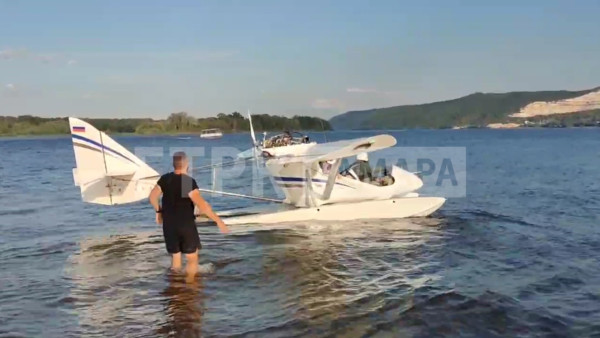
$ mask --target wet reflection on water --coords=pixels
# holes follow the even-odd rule
[[[204,300],[202,278],[187,278],[181,274],[169,273],[167,277],[167,281],[168,285],[161,294],[164,298],[164,311],[166,318],[166,322],[155,332],[159,334],[180,337],[200,337],[202,332],[202,319],[204,311]]]

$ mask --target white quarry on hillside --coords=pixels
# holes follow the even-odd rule
[[[536,116],[550,115],[557,114],[574,113],[589,110],[600,109],[600,90],[598,90],[581,96],[569,99],[549,102],[540,101],[531,103],[520,109],[521,112],[510,115],[511,117],[526,118]]]

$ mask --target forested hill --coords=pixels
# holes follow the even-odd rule
[[[216,117],[204,118],[195,118],[184,112],[171,114],[166,120],[141,119],[137,118],[109,119],[83,119],[98,128],[109,133],[163,134],[199,133],[202,129],[219,128],[225,132],[249,132],[249,120],[238,112],[227,114],[220,114]],[[69,134],[68,118],[59,118],[46,118],[25,115],[17,117],[0,116],[0,136]],[[308,130],[318,131],[331,129],[329,122],[320,118],[304,116],[285,117],[264,114],[252,116],[255,131]]]
[[[496,93],[476,93],[456,99],[432,103],[416,105],[407,105],[360,111],[351,111],[334,117],[330,119],[333,128],[337,130],[366,129],[392,129],[415,128],[450,128],[456,126],[465,126],[482,127],[492,123],[519,122],[508,116],[517,112],[523,107],[530,103],[540,101],[555,101],[573,98],[599,90],[599,88],[580,91],[547,91]],[[600,111],[586,112],[585,118],[599,118]]]

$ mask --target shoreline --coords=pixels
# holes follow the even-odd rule
[[[512,130],[534,130],[557,129],[595,129],[600,128],[600,126],[566,126],[564,127],[521,127],[499,128],[480,127],[458,128],[414,128],[392,129],[366,129],[330,130],[326,131],[316,130],[312,131],[308,130],[302,132],[324,133],[331,132],[367,132],[371,131],[375,132],[398,131],[396,132],[415,130],[426,130],[428,131],[443,130],[463,131],[468,130],[493,130],[497,131]],[[70,137],[71,133],[65,133],[63,134],[30,134],[8,135],[0,135],[0,140],[17,139],[65,138]],[[188,136],[193,137],[197,135],[200,139],[199,134],[191,133],[184,133],[170,134],[166,133],[150,134],[122,133],[110,133],[109,135],[118,137],[123,136],[148,137],[167,136],[175,137],[180,136]],[[241,134],[250,134],[247,130],[246,132],[236,132],[224,133],[224,135]],[[263,131],[255,133],[262,133]]]
[[[200,133],[191,132],[187,133],[164,133],[148,134],[126,133],[107,133],[107,135],[119,137],[122,136],[151,137],[162,136],[170,136],[174,137],[181,136],[198,137],[200,140]],[[39,138],[54,138],[69,137],[73,134],[69,133],[63,133],[59,134],[28,134],[8,135],[4,135],[0,134],[0,139],[21,139],[28,138],[32,139]],[[324,131],[320,130],[299,130],[299,132],[324,133],[334,131],[332,130],[328,130]],[[244,134],[249,134],[249,131],[241,131],[237,132],[223,132],[223,135]],[[281,130],[267,131],[269,133],[281,133]],[[263,131],[255,131],[255,135],[262,135]]]

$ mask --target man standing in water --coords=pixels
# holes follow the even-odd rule
[[[176,152],[173,156],[173,163],[174,171],[161,176],[156,185],[150,193],[149,199],[156,213],[156,224],[162,224],[164,237],[167,251],[172,257],[171,269],[177,270],[181,268],[181,253],[186,255],[186,272],[190,277],[196,274],[198,267],[198,251],[201,246],[195,222],[194,205],[204,214],[214,221],[222,233],[230,232],[220,217],[213,212],[211,207],[202,197],[195,180],[187,174],[189,166],[189,160],[184,152]],[[162,208],[158,202],[162,193]]]

